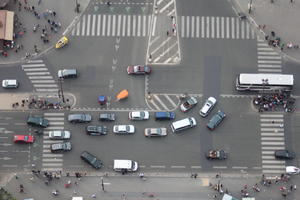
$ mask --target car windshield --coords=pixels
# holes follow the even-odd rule
[[[62,133],[58,131],[54,131],[53,136],[58,137],[59,137],[63,134]]]
[[[140,71],[141,67],[139,66],[134,66],[134,72],[136,72]]]

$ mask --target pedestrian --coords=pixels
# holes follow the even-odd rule
[[[293,3],[294,1],[295,0],[290,0],[290,3]]]
[[[56,12],[54,10],[53,12],[53,16],[55,17],[56,16]]]
[[[283,51],[285,44],[283,42],[281,45],[281,51]]]
[[[292,184],[290,187],[291,192],[292,191],[293,191],[294,186]]]
[[[33,6],[30,8],[34,11],[35,11],[35,7]]]
[[[169,31],[167,31],[167,36],[169,36]]]
[[[274,120],[272,120],[272,124],[274,124]]]
[[[14,176],[15,174],[15,179],[18,179],[19,178],[15,172]],[[14,108],[14,103],[13,106]]]
[[[191,175],[191,178],[195,177],[194,176],[193,172]]]
[[[195,180],[196,179],[198,174],[196,172],[194,175]]]
[[[293,189],[296,190],[297,188],[296,184],[295,184]]]
[[[106,3],[108,7],[112,4],[111,3],[110,1],[106,1],[108,2]]]
[[[276,37],[274,36],[276,35],[274,31],[271,31],[271,32],[272,37]]]
[[[38,0],[38,5],[40,5],[42,0]]]

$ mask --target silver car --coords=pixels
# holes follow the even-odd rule
[[[144,133],[146,137],[159,137],[166,136],[167,134],[167,129],[165,128],[146,128]]]
[[[70,139],[71,135],[72,134],[68,131],[62,130],[57,130],[53,131],[49,131],[49,139],[55,140],[59,140]]]

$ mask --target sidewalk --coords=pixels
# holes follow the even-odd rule
[[[248,10],[249,12],[248,5],[251,1],[251,0],[234,0],[235,7],[238,12],[242,12],[246,14],[251,23],[253,23],[256,28],[261,31],[261,39],[264,39],[266,35],[271,35],[271,31],[275,31],[276,37],[280,37],[285,46],[282,52],[282,55],[287,57],[300,63],[300,49],[287,49],[287,43],[291,42],[294,45],[300,45],[300,36],[299,38],[300,27],[298,23],[298,19],[300,18],[300,0],[292,0],[295,2],[291,4],[291,0],[274,0],[274,3],[271,3],[271,0],[252,0],[252,8],[251,14],[249,16]],[[259,29],[258,25],[266,25],[265,29]],[[276,47],[276,51],[281,51],[280,48]]]
[[[64,35],[68,35],[74,25],[89,4],[90,0],[77,0],[80,5],[80,13],[75,12],[75,1],[73,0],[11,0],[9,4],[4,9],[16,12],[15,13],[15,20],[18,19],[14,28],[14,33],[16,33],[16,37],[14,40],[14,48],[6,50],[9,56],[5,57],[0,54],[0,64],[13,64],[25,61],[26,53],[30,54],[29,59],[36,58],[54,48],[55,43]],[[60,23],[61,27],[48,24],[48,19],[50,22]],[[45,29],[47,36],[42,40],[42,29]],[[39,27],[34,33],[33,27],[39,25]],[[38,50],[36,54],[34,45],[36,45]],[[31,9],[33,5],[34,10]],[[49,42],[45,41],[47,38]],[[49,29],[52,27],[53,30]]]
[[[46,100],[47,102],[55,104],[56,103],[62,103],[62,100],[56,95],[49,96],[49,95],[41,93],[42,94],[22,93],[0,93],[0,97],[1,101],[0,106],[0,110],[16,110],[23,111],[31,109],[29,110],[33,110],[36,108],[29,108],[29,102],[31,102],[34,98],[36,101],[41,100]],[[69,106],[72,108],[76,104],[76,100],[75,96],[69,93],[65,93],[64,95],[66,104],[64,105]],[[18,103],[18,106],[13,106],[13,104],[17,105],[15,104]],[[21,101],[25,101],[24,106],[22,104],[24,103]]]
[[[259,184],[260,192],[254,192],[251,187],[260,180],[258,177],[239,178],[217,178],[213,177],[207,178],[196,177],[198,178],[183,177],[179,178],[173,177],[156,177],[146,176],[145,182],[137,176],[124,176],[120,175],[116,176],[100,177],[98,176],[77,178],[73,177],[62,177],[59,179],[53,179],[48,186],[44,183],[45,178],[41,175],[23,174],[18,174],[18,180],[13,176],[4,188],[18,199],[22,200],[26,198],[43,199],[71,199],[72,196],[81,196],[85,199],[91,199],[91,194],[96,194],[97,199],[115,200],[120,199],[137,200],[150,198],[146,194],[154,194],[154,199],[165,200],[185,199],[194,200],[205,200],[212,199],[212,195],[217,195],[217,199],[221,199],[222,195],[209,186],[209,183],[216,184],[222,184],[223,191],[227,190],[235,197],[241,199],[240,190],[246,187],[249,194],[257,199],[262,200],[281,199],[281,195],[278,188],[284,185],[289,188],[293,182],[273,184],[269,187]],[[294,200],[299,194],[298,190],[291,192],[288,197],[289,200]],[[51,192],[55,189],[59,190],[60,194],[58,197],[52,197]],[[18,192],[20,183],[24,186],[24,194]],[[64,185],[70,179],[72,184],[69,188],[65,188]]]

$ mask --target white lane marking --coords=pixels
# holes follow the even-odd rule
[[[176,107],[177,106],[168,95],[163,95],[167,98],[165,99],[169,99],[167,100],[174,106],[172,107]]]
[[[90,34],[90,26],[91,16],[89,13],[87,16],[87,28],[86,35],[89,36]]]
[[[30,60],[26,63],[38,63],[43,62],[43,60]]]
[[[32,79],[53,79],[53,77],[51,76],[30,76],[27,78]]]
[[[138,15],[137,26],[137,36],[140,37],[141,35],[141,15]]]
[[[101,22],[101,15],[98,15],[97,28],[97,36],[100,36],[100,32]]]
[[[96,20],[96,15],[95,14],[91,15],[93,16],[92,21],[92,30],[91,35],[94,36],[95,34]]]
[[[200,24],[199,20],[199,16],[197,16],[196,19],[196,37],[199,38],[199,27],[200,29],[199,22]]]
[[[103,15],[102,20],[102,36],[105,36],[106,20],[106,15]]]
[[[81,22],[79,20],[76,26],[76,35],[79,36],[80,34],[80,28]]]
[[[58,85],[56,84],[35,84],[32,86],[37,87],[58,87]]]
[[[127,17],[127,36],[129,37],[131,34],[131,17],[129,14]]]
[[[168,108],[160,99],[157,95],[154,95],[154,98],[166,109],[164,110],[168,110]]]
[[[234,22],[235,18],[233,17],[231,17],[231,38],[234,39],[235,37],[235,25],[234,27],[235,24],[235,20]]]
[[[116,28],[116,15],[111,16],[113,17],[112,20],[112,36],[115,36]]]
[[[111,28],[111,15],[108,15],[107,28],[107,36],[110,36]]]
[[[82,30],[81,35],[84,36],[85,34],[85,23],[86,15],[83,15],[82,20]]]
[[[35,83],[55,83],[55,80],[33,80],[30,82]]]
[[[135,36],[136,34],[136,15],[131,16],[133,17],[132,22],[132,36]]]
[[[41,92],[56,92],[59,90],[57,89],[50,89],[40,88],[36,88],[36,91]]]
[[[26,74],[27,76],[40,75],[50,75],[50,72],[27,72]]]
[[[165,166],[156,165],[152,165],[149,167],[154,168],[165,168]]]
[[[27,71],[46,71],[49,69],[45,68],[27,68],[29,69],[24,69],[25,73]]]
[[[63,154],[42,154],[42,157],[46,157],[44,158],[49,157],[63,157]]]
[[[122,15],[118,15],[118,18],[117,22],[118,20],[117,25],[118,23],[117,32],[117,36],[120,36],[121,34],[121,28],[122,20],[121,22],[122,18]]]
[[[286,148],[283,146],[267,146],[269,147],[264,146],[263,145],[262,150],[282,150]]]
[[[273,160],[262,160],[262,163],[269,164],[267,163],[272,164],[285,164],[285,161]]]
[[[44,116],[63,116],[66,114],[64,113],[44,113]]]
[[[63,166],[63,164],[61,163],[42,163],[42,166]]]
[[[54,159],[42,159],[42,162],[61,162],[64,160],[62,159],[52,158]]]
[[[21,64],[22,68],[26,68],[37,67],[45,67],[46,65],[42,63],[43,64],[26,64],[22,65]]]
[[[152,27],[152,36],[155,36],[156,25],[157,17],[158,16],[154,16]]]
[[[171,168],[176,168],[177,169],[182,168],[180,169],[185,168],[186,168],[186,166],[171,166]]]

